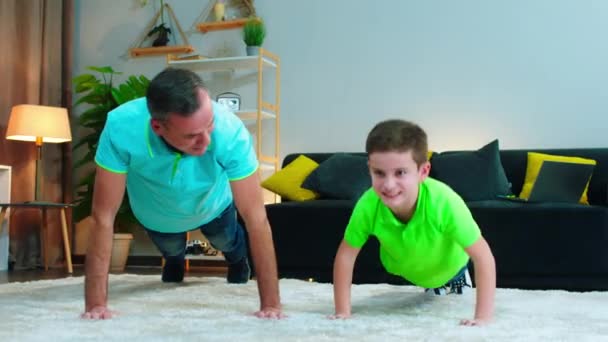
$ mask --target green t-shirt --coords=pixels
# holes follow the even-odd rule
[[[373,189],[367,190],[357,202],[345,232],[344,240],[353,248],[361,248],[367,241],[370,235],[376,236],[380,244],[380,257],[382,263],[388,272],[402,277],[419,286],[427,288],[436,288],[444,285],[455,276],[460,269],[465,266],[470,258],[464,249],[476,242],[481,235],[479,228],[461,197],[445,184],[430,177],[420,184],[416,208],[409,222],[404,223],[397,219],[389,208],[384,204]]]

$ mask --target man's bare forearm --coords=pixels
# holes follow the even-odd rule
[[[108,274],[113,238],[113,227],[95,222],[90,232],[87,253],[85,263],[85,310],[88,311],[94,307],[107,305]]]
[[[254,263],[260,298],[261,308],[280,308],[280,302],[277,267],[274,246],[270,227],[267,218],[249,230],[249,236],[253,261]]]

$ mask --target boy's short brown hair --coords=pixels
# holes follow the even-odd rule
[[[427,161],[427,153],[428,149],[427,136],[425,132],[420,126],[408,121],[397,119],[391,119],[380,122],[374,126],[368,135],[366,142],[366,151],[368,155],[375,152],[389,152],[393,151],[402,152],[407,152],[411,150],[414,161],[420,166]]]

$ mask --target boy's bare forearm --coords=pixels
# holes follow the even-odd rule
[[[350,315],[351,313],[350,291],[352,282],[352,276],[350,276],[338,268],[335,268],[334,273],[334,293],[335,311],[336,315]]]
[[[475,319],[480,319],[486,321],[492,320],[494,312],[494,302],[496,283],[496,275],[494,259],[490,253],[489,255],[480,262],[475,263],[476,296]]]
[[[336,316],[340,316],[347,317],[351,315],[351,289],[354,264],[358,251],[347,246],[345,242],[342,242],[337,253],[334,264],[333,278],[334,284],[334,294],[335,312]]]

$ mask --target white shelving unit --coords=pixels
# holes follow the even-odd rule
[[[214,256],[208,255],[186,255],[185,258],[187,260],[214,260],[221,261],[225,260],[223,255],[220,252],[219,254]]]
[[[256,154],[260,163],[260,172],[275,172],[279,170],[280,124],[280,61],[279,57],[260,47],[260,52],[258,56],[243,56],[216,58],[205,58],[189,57],[181,59],[173,55],[167,56],[167,62],[169,66],[188,69],[198,73],[207,73],[212,72],[249,70],[257,73],[256,104],[254,108],[249,107],[245,110],[239,110],[235,114],[248,125],[255,126],[254,132],[256,139]],[[269,155],[263,152],[262,144],[264,132],[262,122],[266,120],[274,120],[274,129],[275,133],[273,153]],[[267,69],[274,69],[274,102],[265,101],[263,89],[264,71]]]
[[[2,219],[0,219],[0,271],[6,271],[8,268],[9,246],[9,224],[10,210],[9,208]],[[11,166],[0,165],[0,203],[10,203],[11,183]]]
[[[221,71],[249,70],[258,68],[259,64],[261,63],[263,67],[269,67],[278,68],[279,63],[271,57],[269,51],[263,50],[265,51],[258,56],[243,56],[229,57],[180,60],[173,56],[169,56],[168,64],[176,67],[187,68],[196,71],[206,72]]]
[[[190,260],[218,261],[225,261],[225,258],[221,251],[217,251],[218,255],[194,255],[188,254],[185,256],[186,262],[186,269],[188,270],[190,266]],[[199,230],[188,232],[186,238],[189,240],[205,240],[206,243],[210,243]]]
[[[248,121],[249,120],[253,121],[257,120],[257,110],[253,109],[249,110],[240,110],[235,113],[236,115],[244,121]],[[276,114],[275,114],[262,110],[261,113],[262,119],[274,119],[276,118]]]

